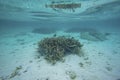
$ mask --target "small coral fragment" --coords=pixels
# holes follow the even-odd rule
[[[112,71],[112,68],[110,67],[106,67],[106,68],[108,71]]]
[[[81,68],[82,66],[83,68],[84,64],[80,62],[79,64]]]
[[[70,79],[73,80],[77,77],[76,73],[73,71],[66,71],[66,74],[69,75]]]

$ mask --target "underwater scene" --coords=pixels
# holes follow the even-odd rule
[[[0,80],[120,80],[120,0],[0,0]]]

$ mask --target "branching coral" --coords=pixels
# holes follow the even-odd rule
[[[74,54],[79,54],[80,50],[82,46],[80,42],[77,40],[76,40],[72,37],[58,36],[60,37],[57,37],[45,38],[38,43],[38,51],[44,56],[46,60],[52,63],[56,63],[56,61],[61,60],[62,60],[64,56],[71,53]]]

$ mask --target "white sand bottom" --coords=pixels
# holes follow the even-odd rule
[[[82,47],[82,51],[84,55],[84,56],[73,55],[69,55],[65,57],[65,62],[58,62],[54,65],[52,65],[46,61],[43,57],[38,58],[37,55],[38,55],[37,50],[37,42],[46,37],[52,36],[53,34],[48,35],[36,34],[28,32],[24,33],[24,30],[22,33],[18,32],[17,32],[14,34],[10,33],[12,34],[7,33],[1,36],[0,37],[0,80],[120,80],[120,36],[119,38],[120,33],[112,33],[108,38],[108,40],[97,42],[89,41],[81,39],[79,33],[72,34],[68,33],[58,32],[57,36],[58,35],[69,35],[74,37],[80,41],[80,42],[85,45]],[[21,66],[22,67],[20,70],[16,71],[17,75],[16,75],[11,78],[10,79],[11,74],[15,72],[16,68]],[[76,73],[74,74],[76,75],[75,79],[71,79],[69,73],[70,72]]]

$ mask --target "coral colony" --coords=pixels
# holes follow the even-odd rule
[[[38,43],[38,53],[39,51],[41,55],[43,55],[46,60],[51,63],[54,64],[57,62],[55,61],[60,61],[64,59],[62,58],[66,55],[71,54],[79,54],[80,52],[80,50],[83,45],[81,45],[81,43],[77,40],[72,37],[67,37],[63,36],[55,37],[56,36],[49,38],[45,38]]]

